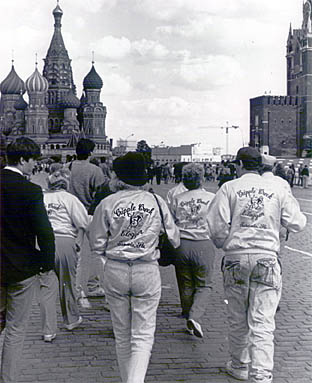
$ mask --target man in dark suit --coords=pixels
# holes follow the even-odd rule
[[[36,287],[39,283],[40,274],[50,272],[54,267],[55,248],[54,235],[43,202],[43,197],[41,187],[26,180],[24,176],[30,176],[35,165],[35,160],[40,154],[40,148],[34,141],[25,137],[20,137],[7,146],[8,165],[0,171],[1,183],[0,196],[1,200],[0,211],[0,255],[1,259],[0,290],[0,334],[5,327],[5,333],[2,353],[1,376],[1,383],[16,382],[18,374],[17,364],[21,357],[27,325],[32,305],[32,301]]]

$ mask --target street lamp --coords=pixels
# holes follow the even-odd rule
[[[226,155],[230,154],[228,153],[229,149],[229,129],[237,129],[240,127],[238,126],[233,126],[235,125],[230,126],[228,125],[228,121],[226,122],[227,126],[225,127],[221,127],[221,129],[225,129],[226,137]]]
[[[125,142],[126,152],[128,149],[128,138],[132,137],[133,135],[134,137],[134,133],[132,133],[126,137]]]

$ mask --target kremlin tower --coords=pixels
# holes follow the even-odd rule
[[[92,138],[96,145],[94,154],[98,156],[109,156],[110,148],[105,131],[106,107],[100,102],[100,97],[103,81],[95,69],[93,60],[91,69],[83,81],[83,94],[80,101],[76,94],[76,87],[74,83],[71,62],[63,40],[61,29],[62,10],[57,1],[57,7],[53,10],[54,24],[54,33],[44,61],[43,75],[39,73],[36,62],[35,72],[25,82],[17,75],[12,60],[12,67],[10,72],[0,85],[1,98],[0,103],[0,129],[9,141],[20,135],[28,136],[37,142],[41,147],[42,154],[49,156],[56,155],[64,159],[66,155],[75,153],[75,146],[80,137]],[[23,96],[26,91],[29,99],[28,105]]]

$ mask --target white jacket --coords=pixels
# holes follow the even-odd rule
[[[44,202],[48,215],[51,224],[55,235],[76,238],[79,230],[83,230],[86,231],[90,221],[90,219],[84,206],[77,197],[64,190],[58,190],[54,191],[44,191]]]
[[[193,240],[205,240],[209,239],[209,230],[208,223],[206,218],[209,205],[216,194],[209,192],[202,188],[192,190],[188,190],[175,196],[171,205],[170,209],[174,217],[176,225],[180,228],[181,238]]]
[[[102,200],[96,209],[89,229],[90,235],[90,244],[91,250],[95,255],[106,256],[111,259],[126,260],[143,259],[146,261],[153,261],[159,259],[159,250],[157,249],[159,233],[164,231],[161,221],[159,209],[157,203],[153,194],[143,190],[123,190],[109,196]],[[180,238],[179,231],[165,202],[161,197],[156,195],[162,210],[168,237],[174,247],[180,246]]]
[[[280,250],[279,234],[281,225],[286,228],[291,232],[298,232],[304,229],[306,222],[306,217],[300,211],[299,205],[291,193],[289,192],[272,179],[266,180],[266,178],[254,173],[246,173],[239,178],[226,183],[219,189],[209,207],[207,218],[210,230],[212,240],[218,248],[222,248],[228,254],[257,253],[276,255]]]
[[[169,207],[169,209],[171,205],[175,196],[184,192],[188,190],[184,185],[183,182],[181,182],[169,190],[167,194],[166,201]]]

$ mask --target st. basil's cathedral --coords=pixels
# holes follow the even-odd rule
[[[92,139],[96,145],[94,155],[108,157],[111,149],[111,144],[107,139],[105,130],[106,108],[100,100],[100,95],[103,84],[102,80],[96,71],[93,62],[91,69],[83,81],[83,93],[80,99],[76,97],[76,87],[74,83],[71,64],[71,60],[65,47],[61,31],[61,21],[63,12],[58,3],[53,11],[54,21],[54,33],[44,62],[43,75],[38,72],[37,63],[33,73],[25,82],[17,75],[12,60],[12,67],[10,72],[0,85],[1,96],[0,103],[0,130],[7,138],[8,142],[19,136],[26,136],[33,139],[40,145],[42,155],[49,156],[58,156],[64,159],[67,154],[73,154],[78,140],[83,137]],[[29,100],[28,105],[22,96],[27,92]]]

